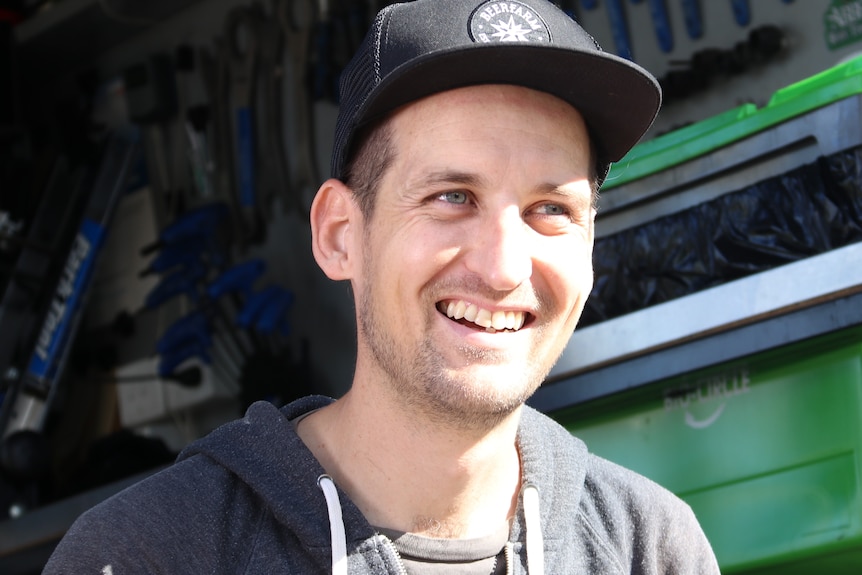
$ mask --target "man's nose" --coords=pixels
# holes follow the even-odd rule
[[[479,275],[489,287],[498,291],[506,291],[514,289],[532,276],[532,256],[530,230],[517,208],[509,208],[495,215],[482,218],[482,225],[477,229],[470,244],[471,248],[466,259],[466,264],[469,270]]]

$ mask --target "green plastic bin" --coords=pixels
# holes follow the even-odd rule
[[[724,573],[800,573],[862,574],[862,358],[862,327],[856,327],[741,360],[572,407],[550,414],[599,455],[642,473],[675,492],[692,506],[712,544]]]
[[[761,108],[749,103],[685,127],[638,144],[623,158],[613,165],[602,189],[606,191],[705,155],[720,148],[809,112],[843,99],[862,94],[862,57],[857,57],[775,92],[767,104]]]

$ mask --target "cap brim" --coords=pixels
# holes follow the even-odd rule
[[[513,84],[549,93],[567,101],[582,114],[602,159],[611,162],[619,160],[638,142],[654,121],[661,104],[661,89],[655,80],[632,62],[605,52],[582,52],[546,45],[507,45],[493,44],[433,52],[395,69],[374,89],[357,114],[357,127],[365,124],[417,99],[451,89],[482,84]]]

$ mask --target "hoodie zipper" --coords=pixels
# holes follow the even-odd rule
[[[389,548],[393,552],[395,556],[397,561],[398,575],[407,575],[407,571],[400,554],[394,544],[389,538],[382,534],[378,534],[378,537],[382,540],[383,544]]]
[[[506,571],[507,575],[513,575],[514,572],[513,567],[513,543],[507,542],[504,548],[504,554],[506,562]]]

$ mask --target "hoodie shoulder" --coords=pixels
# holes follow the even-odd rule
[[[298,552],[287,551],[290,557],[307,557],[311,560],[328,559],[324,549],[329,545],[328,524],[317,519],[326,517],[325,501],[317,492],[317,479],[322,469],[295,433],[289,419],[327,404],[330,400],[323,398],[307,398],[280,411],[270,404],[260,403],[251,406],[244,417],[224,425],[186,448],[174,465],[138,483],[91,509],[79,518],[59,544],[44,573],[101,572],[109,565],[113,572],[245,572],[255,550],[276,548],[289,532]]]
[[[132,486],[90,509],[79,517],[58,545],[43,573],[102,573],[109,567],[113,573],[150,572],[181,572],[193,565],[196,572],[215,572],[225,567],[225,559],[229,558],[229,569],[239,571],[247,557],[244,547],[236,541],[252,541],[255,537],[263,510],[244,505],[242,512],[229,515],[222,513],[236,500],[250,498],[246,488],[236,482],[226,470],[211,469],[204,472],[191,461],[176,464]],[[224,557],[217,557],[211,549],[225,549]]]
[[[672,572],[683,574],[719,574],[718,565],[710,545],[690,506],[666,488],[635,472],[590,453],[583,498],[580,512],[591,533],[616,555],[626,572],[646,575]]]
[[[578,564],[583,572],[608,574],[612,573],[655,574],[673,572],[683,574],[718,574],[718,568],[714,555],[690,507],[670,491],[641,475],[589,452],[586,445],[554,420],[528,407],[524,409],[519,435],[525,481],[539,487],[543,531],[545,536],[546,560],[568,568]]]

